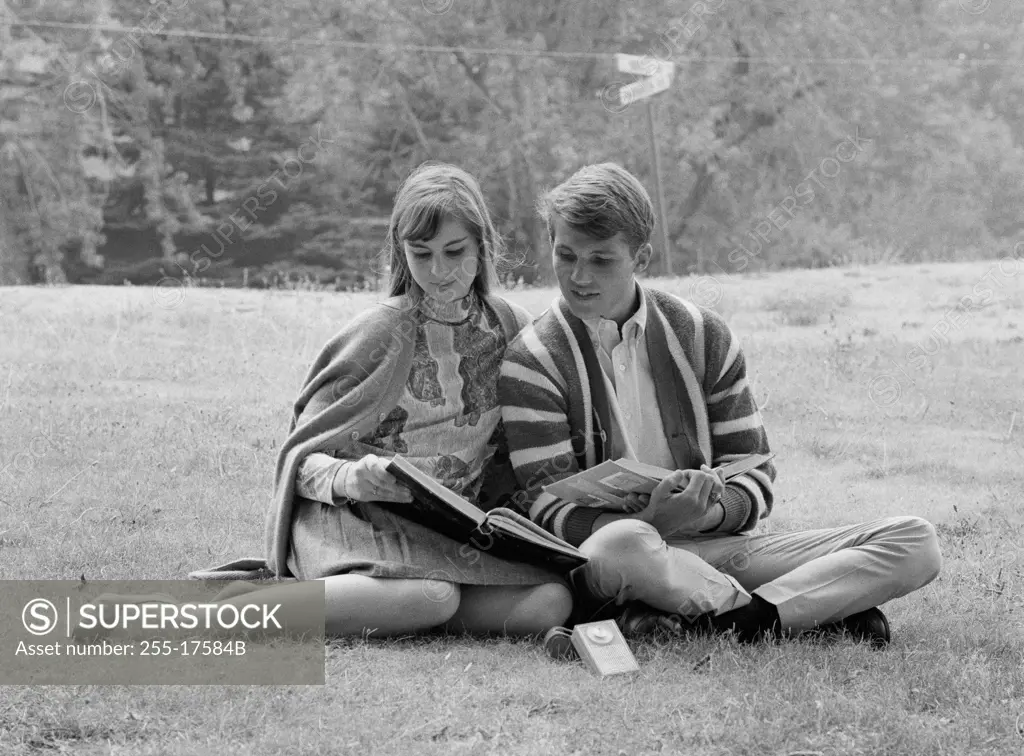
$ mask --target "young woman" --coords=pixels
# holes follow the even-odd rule
[[[573,608],[565,578],[531,565],[510,562],[454,541],[408,519],[377,502],[408,503],[412,496],[386,469],[387,458],[398,453],[460,495],[489,509],[515,484],[507,456],[496,393],[499,368],[507,344],[530,319],[525,311],[495,295],[495,262],[503,249],[476,181],[468,173],[448,164],[431,163],[420,166],[402,185],[395,200],[387,241],[390,269],[390,298],[369,308],[341,329],[316,358],[295,404],[291,430],[278,456],[274,501],[267,520],[267,567],[278,576],[324,581],[328,636],[373,633],[374,637],[408,633],[438,627],[477,633],[537,634],[564,622]],[[318,622],[300,581],[260,589],[259,601],[281,602],[285,634],[304,634]],[[256,599],[245,585],[235,584],[220,595],[222,600],[243,605]]]
[[[497,401],[498,373],[506,345],[530,319],[525,310],[496,296],[495,262],[503,249],[475,178],[452,165],[431,163],[420,166],[402,185],[396,197],[387,238],[391,299],[373,306],[342,329],[324,348],[310,371],[295,408],[293,429],[279,456],[275,504],[268,521],[268,562],[276,574],[326,581],[328,634],[357,634],[372,628],[379,636],[443,626],[461,631],[535,634],[562,623],[571,612],[571,593],[562,577],[526,564],[512,563],[458,543],[375,503],[411,501],[410,493],[386,469],[387,458],[397,453],[456,493],[487,508],[511,479]]]

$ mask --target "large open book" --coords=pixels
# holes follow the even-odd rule
[[[410,503],[398,503],[376,502],[399,514],[480,551],[488,552],[509,561],[529,563],[562,572],[566,572],[587,562],[587,557],[572,545],[556,537],[523,516],[507,508],[498,508],[485,512],[417,468],[401,456],[397,455],[388,461],[387,470],[412,490],[414,501]]]
[[[621,511],[625,503],[625,496],[630,493],[650,494],[659,483],[674,471],[632,460],[623,458],[603,462],[589,469],[542,487],[545,492],[580,505]],[[773,458],[775,453],[767,454],[751,454],[714,469],[724,471],[726,482],[763,464]]]

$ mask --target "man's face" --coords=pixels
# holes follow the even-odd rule
[[[563,219],[556,217],[554,221],[553,266],[563,296],[574,314],[581,319],[589,319],[599,316],[616,321],[620,326],[631,316],[636,306],[635,273],[645,270],[650,260],[651,246],[647,243],[633,254],[621,232],[606,240],[598,240],[572,228]]]

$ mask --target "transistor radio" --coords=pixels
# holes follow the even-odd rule
[[[639,671],[639,666],[614,620],[587,623],[576,625],[572,631],[571,640],[585,664],[596,674],[603,676]]]

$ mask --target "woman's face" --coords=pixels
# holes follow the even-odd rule
[[[448,303],[469,295],[479,268],[479,246],[474,236],[461,221],[446,215],[434,238],[429,240],[405,241],[403,245],[411,276],[429,298]]]

